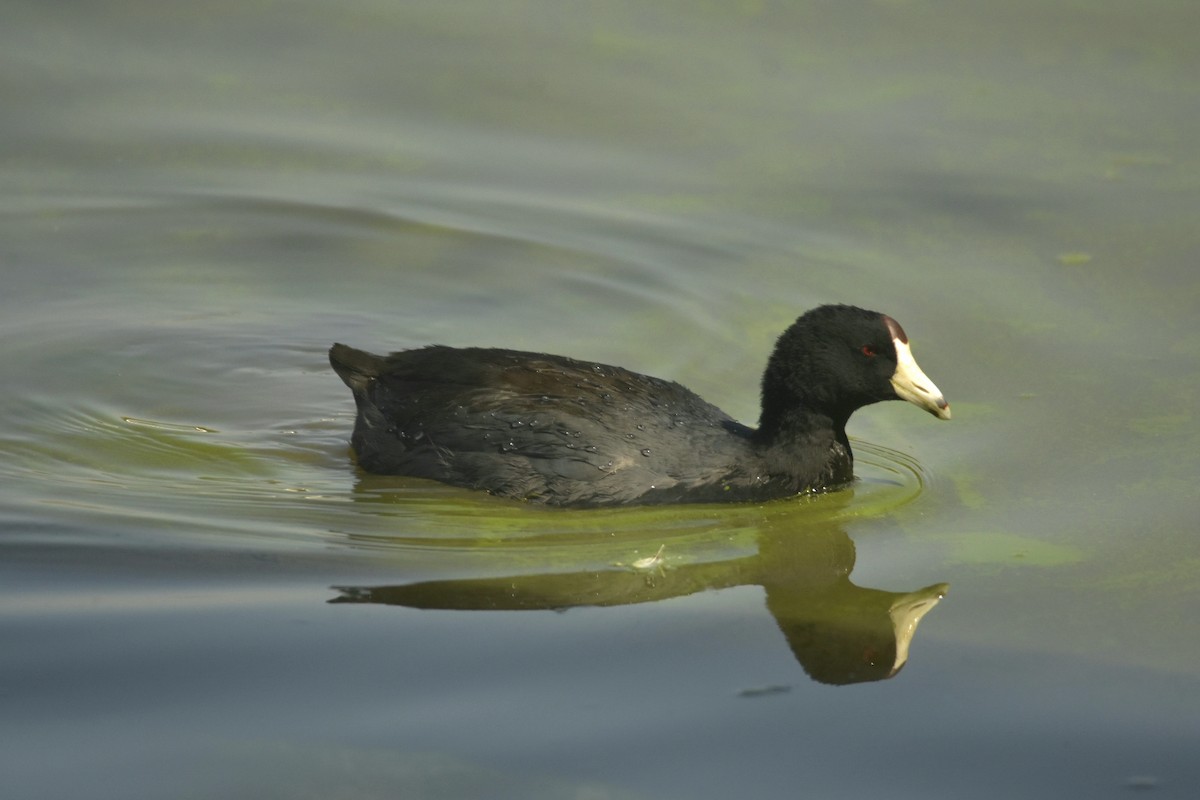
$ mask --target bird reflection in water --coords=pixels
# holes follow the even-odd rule
[[[942,582],[904,593],[860,587],[849,580],[857,556],[853,540],[835,523],[823,523],[797,531],[767,526],[758,532],[756,553],[719,562],[698,561],[683,542],[673,554],[672,542],[645,550],[653,555],[612,564],[610,568],[486,578],[439,580],[391,586],[334,587],[339,593],[330,603],[367,603],[442,610],[563,610],[578,607],[606,607],[651,602],[735,586],[758,585],[765,589],[766,606],[806,674],[820,683],[841,685],[893,678],[905,664],[918,623],[943,597],[949,586]]]

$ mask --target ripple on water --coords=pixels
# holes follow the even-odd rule
[[[115,533],[157,537],[162,543],[217,534],[282,543],[326,536],[332,524],[313,515],[304,501],[344,496],[346,420],[339,419],[341,393],[333,380],[316,385],[311,376],[323,357],[323,345],[282,344],[278,333],[225,318],[218,320],[143,321],[140,328],[96,321],[56,324],[49,330],[28,333],[40,346],[9,353],[15,372],[24,378],[3,387],[9,423],[0,435],[0,500],[12,512],[9,518],[51,518],[99,541]]]
[[[901,451],[861,440],[852,439],[855,458],[856,481],[854,487],[856,501],[869,503],[873,508],[877,503],[880,514],[890,512],[917,499],[925,489],[928,479],[925,469],[915,457]]]

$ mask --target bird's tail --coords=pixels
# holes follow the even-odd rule
[[[331,366],[343,381],[356,395],[365,391],[370,382],[380,374],[385,358],[335,342],[328,352]]]

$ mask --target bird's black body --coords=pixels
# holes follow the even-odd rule
[[[352,390],[359,410],[351,443],[361,467],[369,472],[425,477],[502,496],[559,506],[602,506],[656,503],[764,500],[838,486],[852,479],[852,456],[843,426],[853,410],[866,403],[899,398],[889,382],[897,368],[892,332],[879,314],[841,306],[819,308],[800,318],[779,340],[763,380],[763,416],[759,429],[747,428],[679,384],[616,367],[545,354],[496,349],[435,346],[378,356],[338,344],[329,351],[333,367]]]

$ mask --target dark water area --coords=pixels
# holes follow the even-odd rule
[[[1194,797],[1200,782],[1200,558],[1195,487],[1200,480],[1200,272],[1200,88],[1195,3],[927,2],[668,4],[295,2],[198,4],[9,2],[0,17],[0,633],[0,796],[16,798],[411,797],[415,798],[906,797]],[[365,475],[351,461],[354,402],[325,359],[334,340],[379,352],[438,342],[556,352],[680,381],[748,425],[756,421],[759,376],[774,339],[802,310],[830,301],[879,309],[904,324],[918,360],[954,406],[947,423],[898,402],[865,408],[850,421],[859,480],[846,491],[770,503],[556,512],[416,480]]]

